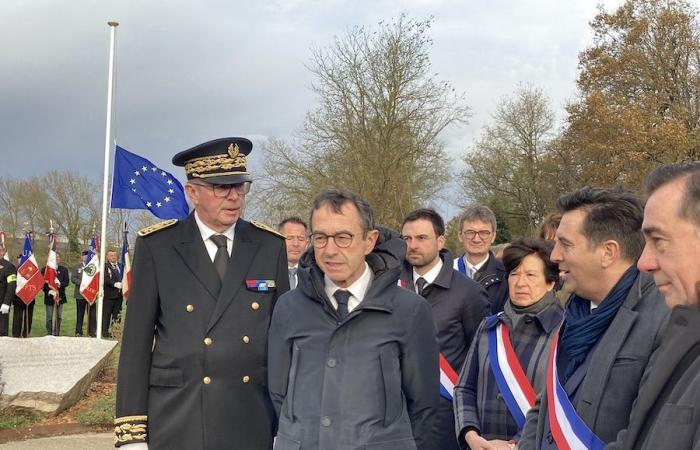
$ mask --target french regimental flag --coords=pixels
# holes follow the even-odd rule
[[[82,275],[80,287],[80,292],[89,304],[94,303],[97,298],[99,289],[100,268],[99,259],[99,244],[96,235],[93,234],[89,247],[89,251],[82,271]]]
[[[49,240],[49,250],[47,258],[47,262],[44,275],[44,278],[54,297],[54,301],[58,301],[59,284],[57,276],[57,249],[56,244],[55,235],[52,231],[48,236]]]
[[[130,258],[129,253],[129,244],[127,238],[127,234],[125,230],[124,235],[121,258],[122,260],[122,294],[124,298],[128,300],[131,284],[132,275],[131,268]]]
[[[22,256],[17,270],[16,291],[16,295],[26,304],[31,303],[42,288],[44,283],[44,278],[38,266],[32,250],[32,245],[29,231],[25,235],[25,239]]]

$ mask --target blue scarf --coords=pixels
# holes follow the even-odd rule
[[[632,265],[624,274],[596,309],[591,312],[589,301],[574,294],[570,300],[565,313],[565,327],[560,340],[561,355],[568,361],[563,380],[567,380],[586,358],[591,348],[595,346],[610,325],[627,296],[639,273],[635,265]]]

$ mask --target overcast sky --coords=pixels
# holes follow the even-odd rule
[[[410,18],[423,19],[433,15],[431,68],[465,94],[474,114],[469,125],[448,130],[442,137],[457,165],[460,153],[468,149],[484,124],[488,123],[496,102],[524,82],[544,89],[561,119],[563,105],[574,96],[578,53],[593,41],[588,23],[597,12],[594,0],[415,0],[398,2],[377,0],[296,0],[256,2],[245,1],[121,0],[1,0],[0,9],[0,176],[20,177],[44,172],[50,167],[71,168],[100,181],[103,166],[109,38],[108,19],[117,21],[116,143],[183,177],[169,160],[177,152],[207,140],[225,136],[248,136],[258,145],[269,137],[288,138],[299,128],[307,111],[313,108],[316,100],[309,88],[311,77],[304,65],[310,58],[310,46],[325,46],[352,25],[368,25],[406,13]],[[608,8],[622,2],[607,0]]]

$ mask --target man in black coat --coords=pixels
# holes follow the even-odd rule
[[[15,298],[16,284],[16,268],[10,261],[5,258],[6,249],[0,245],[0,336],[8,336],[9,328],[9,315],[11,302]]]
[[[68,268],[60,264],[61,260],[60,252],[56,252],[57,274],[57,279],[58,291],[53,291],[46,282],[43,287],[44,297],[44,302],[46,310],[46,325],[47,335],[59,336],[62,317],[62,313],[63,305],[67,302],[66,293],[66,288],[70,282],[69,273]],[[42,274],[46,274],[46,267],[42,267]],[[53,320],[55,312],[56,317],[55,328]]]
[[[279,295],[289,289],[284,237],[261,224],[241,219],[251,179],[246,169],[246,158],[253,144],[245,138],[223,138],[205,143],[180,153],[173,158],[173,163],[185,167],[188,180],[185,189],[195,211],[182,221],[169,220],[141,230],[135,244],[132,281],[120,356],[115,421],[116,445],[126,449],[147,448],[151,450],[185,449],[190,450],[266,450],[272,447],[275,415],[267,390],[267,333],[273,308]]]
[[[439,396],[438,349],[429,305],[419,296],[397,285],[406,246],[394,231],[375,229],[371,207],[356,194],[338,191],[325,191],[315,198],[310,221],[312,250],[305,253],[298,273],[299,286],[281,298],[274,313],[270,329],[268,362],[270,394],[279,417],[279,428],[274,449],[336,450],[411,450],[427,448],[435,406]]]
[[[508,286],[506,272],[502,263],[498,260],[490,249],[496,238],[497,226],[495,215],[488,207],[480,204],[475,204],[467,207],[460,217],[460,224],[458,237],[464,248],[464,253],[461,257],[455,258],[453,267],[461,273],[479,283],[487,292],[491,306],[491,311],[494,315],[502,310],[508,298]]]
[[[646,183],[647,199],[642,227],[645,235],[645,247],[637,264],[640,270],[650,272],[671,310],[670,318],[661,338],[661,345],[652,356],[637,398],[632,409],[628,428],[620,433],[616,442],[605,448],[610,450],[633,449],[700,449],[700,331],[700,247],[700,161],[692,163],[662,166],[650,174]]]
[[[123,298],[121,288],[122,275],[121,270],[118,264],[117,253],[114,249],[109,249],[106,254],[107,261],[104,266],[105,273],[104,284],[104,293],[102,319],[103,337],[111,337],[111,327],[112,323],[120,321]]]
[[[441,353],[454,373],[458,374],[463,364],[473,336],[483,318],[490,314],[490,307],[486,292],[474,281],[463,276],[452,268],[453,259],[448,250],[443,248],[445,241],[445,228],[443,218],[432,209],[418,209],[408,214],[403,222],[401,234],[408,247],[400,279],[400,285],[416,292],[427,300],[431,307]],[[460,447],[454,432],[455,422],[452,403],[452,389],[446,385],[435,413],[431,436],[427,441],[427,448],[438,450],[458,450]]]

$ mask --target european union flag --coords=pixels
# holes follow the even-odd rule
[[[162,219],[182,219],[188,215],[189,211],[183,187],[178,180],[169,173],[160,169],[149,161],[116,145],[111,208],[136,209],[147,209],[156,216]]]

